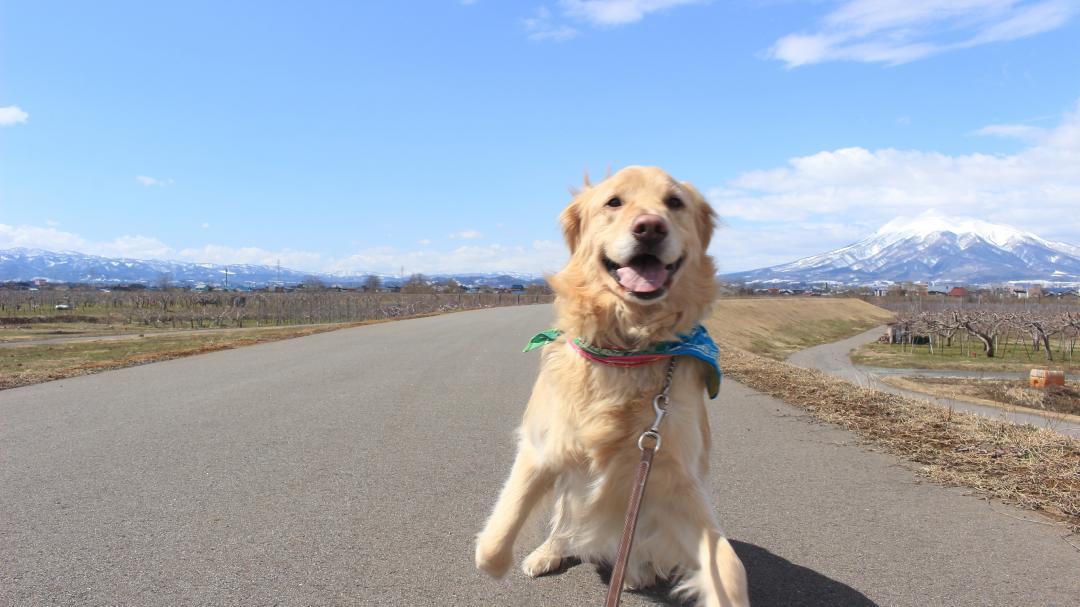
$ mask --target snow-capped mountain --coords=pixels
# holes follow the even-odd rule
[[[888,281],[913,281],[976,284],[1018,281],[1080,282],[1080,247],[1048,240],[1012,227],[968,218],[949,218],[931,210],[913,218],[901,217],[887,223],[874,234],[852,245],[782,265],[725,275],[729,281],[754,282],[808,283],[828,281],[849,284],[869,284]]]
[[[190,285],[201,283],[218,286],[225,284],[226,268],[229,286],[246,286],[255,287],[273,284],[295,285],[313,276],[328,284],[351,286],[362,284],[369,274],[336,275],[305,272],[265,265],[223,265],[154,260],[118,259],[101,257],[74,252],[56,252],[21,248],[0,250],[0,282],[45,279],[50,282],[101,284],[141,283],[153,286],[166,278],[171,284]],[[450,278],[466,286],[510,287],[515,284],[526,285],[544,281],[540,277],[522,274],[452,274],[426,275],[428,279],[441,281]],[[373,273],[381,278],[384,285],[398,285],[401,281],[399,276]]]

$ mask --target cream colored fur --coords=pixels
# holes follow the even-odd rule
[[[689,330],[705,316],[715,295],[714,265],[706,252],[714,227],[714,212],[691,185],[678,182],[657,168],[629,167],[593,187],[586,184],[560,217],[572,257],[565,268],[549,280],[556,292],[557,326],[565,337],[544,348],[540,372],[521,424],[517,457],[486,526],[476,539],[476,567],[498,578],[512,565],[514,541],[534,505],[552,490],[555,498],[549,537],[524,560],[523,571],[533,577],[556,570],[566,556],[611,565],[616,552],[639,454],[636,437],[653,422],[652,397],[661,389],[664,363],[627,368],[612,367],[587,361],[565,344],[564,338],[580,337],[593,344],[612,348],[639,349]],[[744,567],[716,523],[708,496],[708,457],[710,434],[704,399],[704,365],[695,359],[680,357],[676,366],[669,410],[661,429],[663,444],[656,458],[644,500],[627,572],[627,587],[650,587],[658,578],[681,577],[678,591],[695,596],[699,604],[711,607],[749,605]],[[664,264],[683,255],[683,261],[662,298],[643,302],[626,292],[602,265],[602,255],[621,255],[634,218],[644,213],[661,215],[669,226],[668,240],[677,250],[664,249]],[[670,208],[664,201],[674,196],[683,202],[683,208]],[[615,196],[623,203],[617,209],[605,204]]]

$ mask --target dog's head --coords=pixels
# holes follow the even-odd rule
[[[594,308],[616,308],[622,317],[651,318],[654,323],[660,317],[678,312],[678,317],[699,314],[710,304],[715,292],[714,267],[706,252],[714,229],[715,213],[696,189],[685,182],[678,182],[660,169],[649,167],[627,167],[595,186],[588,186],[577,194],[561,216],[561,223],[572,255],[566,267],[551,282],[562,299],[581,299]]]

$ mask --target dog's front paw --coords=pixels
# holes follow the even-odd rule
[[[655,586],[657,582],[657,576],[655,572],[650,570],[645,570],[629,574],[624,583],[625,590],[636,591],[641,590]]]
[[[497,543],[486,540],[483,536],[477,538],[475,556],[475,563],[477,568],[495,578],[503,577],[512,563],[513,556],[511,549],[502,547]]]
[[[560,566],[562,561],[562,556],[548,549],[546,545],[542,545],[530,554],[523,563],[522,570],[525,574],[531,577],[538,577],[557,570]]]

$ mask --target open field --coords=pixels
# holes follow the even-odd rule
[[[970,401],[982,404],[1003,405],[1011,409],[1034,409],[1042,411],[1061,413],[1074,416],[1080,422],[1080,386],[1075,382],[1069,382],[1064,386],[1049,386],[1045,388],[1034,388],[1029,386],[1027,380],[1012,380],[940,377],[900,376],[882,378],[884,382],[897,387],[943,397]]]
[[[120,339],[105,339],[49,344],[23,345],[0,349],[0,389],[10,388],[107,370],[272,341],[303,336],[370,323],[337,323],[303,326],[189,331],[181,333],[134,335]]]
[[[815,370],[801,368],[775,359],[776,352],[790,348],[791,339],[780,331],[794,323],[788,315],[806,315],[809,322],[826,327],[830,319],[853,326],[882,317],[862,307],[874,308],[868,304],[846,300],[821,300],[822,305],[811,313],[798,309],[806,304],[800,300],[771,300],[770,314],[753,310],[754,299],[742,303],[732,307],[721,304],[706,325],[722,344],[721,361],[725,374],[755,389],[802,408],[816,418],[845,427],[897,455],[921,465],[920,472],[932,480],[950,486],[967,486],[987,495],[1062,519],[1075,531],[1080,531],[1080,441],[1051,430],[1013,424],[968,413],[950,411],[927,402],[867,389]],[[743,327],[749,318],[754,324],[753,330]],[[854,332],[829,339],[851,336]]]
[[[32,291],[0,290],[0,337],[7,339],[60,330],[95,332],[100,325],[113,327],[108,331],[221,328],[235,328],[371,321],[448,311],[551,302],[551,295],[506,293],[373,293],[327,290],[283,292],[243,292],[151,291],[107,292],[91,290],[79,291]]]
[[[892,368],[902,368],[956,370],[990,370],[1023,372],[1033,368],[1047,368],[1064,370],[1068,372],[1080,371],[1080,361],[1057,361],[1047,362],[1041,353],[1032,351],[1014,343],[1011,347],[999,348],[992,359],[987,357],[973,344],[960,345],[957,340],[952,347],[935,344],[931,353],[929,345],[918,345],[873,343],[865,345],[854,352],[851,357],[856,364]]]
[[[14,325],[10,324],[0,324],[0,343],[17,343],[27,341],[35,341],[45,339],[62,339],[76,337],[86,337],[149,334],[175,330],[167,327],[89,322],[37,322],[39,323]]]
[[[364,293],[325,291],[312,293],[258,293],[254,294],[169,292],[136,293],[66,292],[21,292],[0,293],[0,320],[0,389],[8,388],[150,362],[312,334],[359,325],[470,309],[547,302],[550,296],[507,294],[436,294]],[[74,306],[74,310],[55,310],[57,301]]]
[[[717,301],[709,327],[719,341],[726,345],[746,350],[781,361],[792,353],[811,346],[834,341],[857,334],[893,319],[893,314],[858,299],[840,298],[725,298]]]

